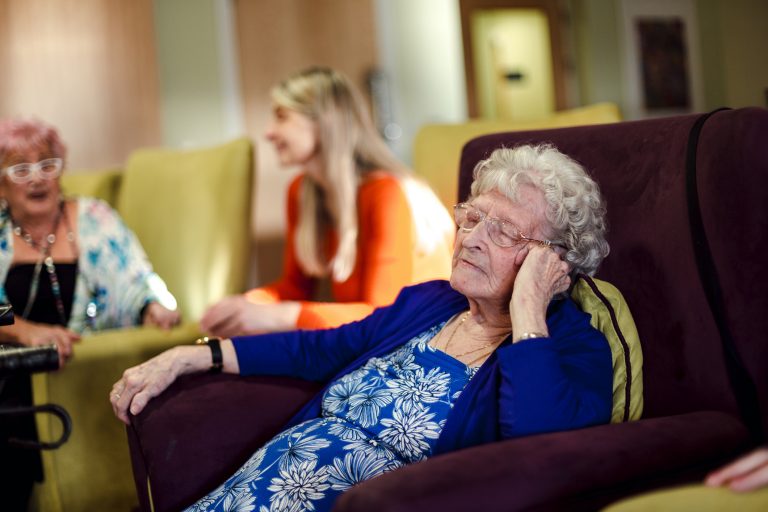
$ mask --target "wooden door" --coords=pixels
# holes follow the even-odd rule
[[[468,111],[470,117],[499,117],[499,112],[493,113],[483,112],[480,90],[485,80],[498,90],[492,92],[502,101],[530,101],[530,97],[521,96],[513,91],[499,91],[501,87],[526,79],[524,72],[516,69],[495,69],[491,66],[484,66],[478,60],[477,42],[479,38],[475,32],[484,25],[482,18],[491,18],[487,15],[501,15],[534,11],[540,13],[546,20],[549,40],[547,46],[551,68],[543,74],[551,76],[551,85],[546,85],[547,77],[541,78],[537,76],[532,88],[541,87],[540,83],[545,83],[544,87],[551,87],[551,90],[542,91],[542,96],[551,96],[551,101],[545,97],[540,99],[543,103],[550,102],[556,111],[567,108],[567,98],[565,78],[565,68],[562,44],[562,29],[559,21],[561,16],[558,0],[460,0],[460,9],[464,55]],[[478,78],[478,73],[495,73],[490,77]],[[514,105],[507,104],[502,108],[514,110]],[[532,113],[527,118],[535,117]],[[503,109],[500,116],[504,117]]]

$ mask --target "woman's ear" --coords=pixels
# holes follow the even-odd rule
[[[530,244],[525,244],[518,252],[515,258],[514,263],[518,270],[521,265],[522,267],[523,262],[528,255],[529,251]]]

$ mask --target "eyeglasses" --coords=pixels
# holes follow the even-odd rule
[[[486,227],[489,237],[496,245],[506,248],[511,247],[521,242],[535,242],[545,246],[559,246],[559,244],[549,240],[541,240],[529,237],[521,233],[519,229],[509,222],[498,218],[492,217],[481,211],[468,203],[460,203],[454,206],[454,218],[456,223],[461,230],[467,232],[471,232],[480,222],[485,222]]]
[[[60,158],[50,158],[34,163],[22,163],[7,167],[3,169],[3,173],[14,183],[25,183],[37,177],[50,180],[54,179],[60,176],[64,161]]]

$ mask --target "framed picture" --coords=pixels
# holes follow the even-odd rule
[[[703,107],[703,100],[695,7],[693,0],[622,0],[620,14],[624,31],[624,67],[626,116],[631,119],[669,115],[701,111]]]

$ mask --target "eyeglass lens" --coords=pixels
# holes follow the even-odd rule
[[[42,177],[46,179],[52,179],[58,176],[61,170],[62,162],[61,158],[54,158],[50,159],[46,159],[36,163],[23,163],[14,165],[6,168],[6,172],[13,181],[26,181],[30,179],[37,173]]]
[[[524,239],[519,230],[509,223],[500,219],[489,217],[483,212],[465,203],[457,205],[454,210],[455,221],[460,228],[465,230],[470,231],[481,222],[485,221],[487,231],[492,241],[496,244],[502,247],[510,247]]]

